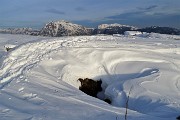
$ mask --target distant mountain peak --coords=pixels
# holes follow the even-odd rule
[[[89,35],[91,34],[91,30],[90,29],[85,27],[81,25],[76,24],[63,20],[58,20],[60,21],[51,22],[45,25],[45,27],[41,30],[41,34],[47,36],[54,36],[52,37],[61,36],[70,36],[85,35]]]
[[[131,27],[133,29],[137,29],[137,27],[132,26],[128,25],[124,25],[116,23],[112,24],[104,24],[98,25],[98,29],[105,29],[117,27]]]
[[[124,34],[125,31],[130,31],[139,29],[138,28],[133,26],[118,24],[119,23],[116,23],[112,24],[102,24],[98,26],[96,33],[99,34],[106,34],[110,35],[115,34]]]
[[[0,29],[0,33],[19,34],[37,35],[48,36],[56,37],[63,36],[73,36],[88,35],[105,34],[109,35],[118,34],[124,34],[125,31],[137,31],[150,33],[152,32],[156,33],[165,34],[180,35],[180,29],[179,29],[168,27],[153,26],[149,27],[142,28],[138,28],[134,26],[120,24],[116,23],[112,24],[102,24],[97,26],[99,27],[95,28],[88,28],[81,25],[75,24],[65,20],[61,20],[57,21],[52,21],[46,24],[41,30],[37,30],[30,28],[12,28]]]

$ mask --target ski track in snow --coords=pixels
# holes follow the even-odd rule
[[[63,47],[68,45],[67,44],[71,42],[67,41],[59,40],[54,40],[52,41],[43,41],[35,43],[31,43],[21,46],[17,49],[10,53],[6,59],[4,61],[1,68],[0,73],[2,75],[0,79],[0,88],[1,88],[5,85],[9,83],[12,79],[18,76],[27,68],[29,69],[39,62],[43,57],[44,56],[58,49],[58,48],[62,48]],[[66,45],[64,45],[65,43]]]
[[[167,42],[166,45],[162,44],[155,44],[153,40],[150,38],[146,41],[142,38],[136,38],[105,36],[83,36],[81,37],[73,37],[51,38],[43,40],[39,40],[20,45],[14,49],[6,56],[1,64],[0,75],[0,94],[3,100],[0,100],[0,105],[3,104],[9,109],[0,110],[0,116],[11,109],[19,111],[15,114],[25,113],[28,114],[26,118],[31,119],[40,119],[40,116],[45,118],[47,111],[36,105],[42,105],[48,102],[57,103],[49,99],[51,97],[55,99],[64,100],[69,99],[70,102],[74,101],[90,106],[94,109],[98,109],[122,116],[125,114],[119,112],[118,109],[96,104],[91,102],[86,102],[89,100],[81,100],[75,97],[83,96],[72,92],[75,89],[70,87],[66,87],[66,82],[76,88],[80,87],[77,79],[81,77],[83,78],[87,77],[95,79],[95,80],[102,79],[104,83],[105,94],[111,99],[114,106],[124,107],[130,87],[133,86],[133,90],[130,96],[129,110],[131,108],[130,116],[142,116],[138,119],[142,119],[145,114],[148,119],[154,118],[158,120],[167,118],[169,120],[176,117],[180,111],[180,101],[179,103],[180,95],[180,62],[179,60],[180,48],[170,48],[174,45],[169,44],[168,40],[164,41],[160,39],[160,42]],[[4,91],[4,89],[11,87],[11,82],[16,85],[21,84],[21,80],[25,79],[21,76],[31,76],[30,83],[24,80],[23,86],[18,86],[17,91],[24,95],[18,96],[10,91]],[[28,105],[27,109],[14,106],[13,104],[9,105],[6,101],[8,99],[16,99],[16,103],[20,104],[24,100],[29,101],[29,103],[24,101],[23,104]],[[33,82],[34,90],[30,93],[25,93],[27,88],[26,84],[29,84]],[[38,89],[47,90],[47,94],[41,91],[37,92]],[[44,113],[36,115],[36,111],[43,111]],[[57,93],[61,93],[62,95],[55,96]],[[136,111],[143,114],[135,113],[132,111]],[[50,91],[54,91],[52,96]],[[14,81],[19,78],[16,83]],[[35,105],[31,105],[34,101]],[[163,108],[164,112],[160,112]],[[33,81],[33,76],[35,77]],[[46,109],[51,109],[51,107]]]

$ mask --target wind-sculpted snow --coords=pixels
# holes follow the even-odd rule
[[[46,38],[26,43],[14,48],[4,57],[2,63],[0,71],[0,119],[5,120],[27,119],[34,120],[42,119],[49,120],[66,120],[70,119],[77,120],[91,119],[114,120],[118,119],[119,120],[124,119],[125,107],[130,88],[132,87],[132,90],[130,94],[128,112],[128,120],[171,120],[179,116],[180,110],[180,57],[180,41],[165,37],[160,35],[158,38],[152,35],[148,37],[150,38],[129,36],[92,36],[72,37],[50,38]],[[109,98],[112,102],[112,106],[98,99],[90,97],[78,90],[80,83],[77,78],[90,78],[94,80],[102,79],[102,85],[103,91],[97,95],[102,99]]]
[[[19,47],[10,53],[3,62],[2,67],[0,71],[1,76],[2,74],[0,81],[0,87],[3,87],[6,83],[10,82],[13,78],[19,76],[23,71],[32,67],[40,61],[43,57],[44,56],[57,49],[63,47],[63,44],[68,43],[66,44],[70,43],[65,41],[67,40],[58,40],[54,39],[49,41],[48,40],[31,43],[28,43]]]

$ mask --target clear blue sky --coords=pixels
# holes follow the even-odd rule
[[[163,26],[168,26],[173,27],[180,28],[180,0],[0,0],[0,27],[26,27],[24,26],[31,27],[42,27],[46,23],[52,21],[60,20],[64,19],[65,20],[70,21],[84,25],[93,27],[98,24],[105,23],[116,23],[134,25],[140,27],[156,25]]]

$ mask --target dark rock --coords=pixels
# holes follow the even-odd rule
[[[97,81],[90,79],[86,78],[84,79],[80,78],[77,80],[81,82],[81,86],[79,87],[79,91],[80,90],[89,95],[97,98],[97,93],[101,91],[102,91],[102,86],[101,88],[102,81],[101,80]]]
[[[11,50],[12,48],[7,47],[5,48],[7,52]]]
[[[6,29],[0,29],[0,33],[7,34],[19,34],[28,35],[32,35],[36,36],[40,34],[38,33],[41,31],[30,28],[8,28]]]

